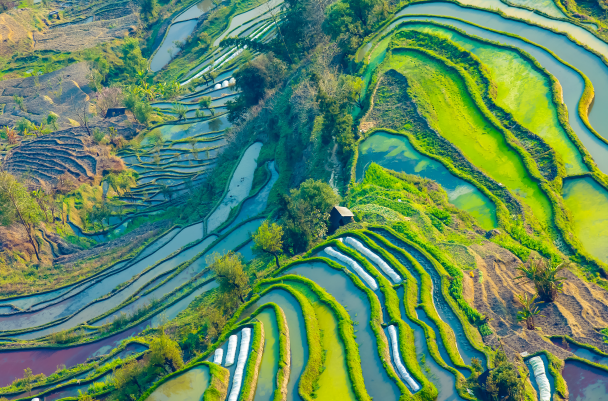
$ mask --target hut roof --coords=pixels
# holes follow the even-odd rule
[[[336,205],[334,208],[342,217],[354,217],[354,215],[348,208]]]

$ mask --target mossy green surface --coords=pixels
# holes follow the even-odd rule
[[[323,348],[325,361],[322,372],[317,382],[319,387],[315,392],[316,398],[320,400],[356,400],[357,398],[353,390],[353,386],[349,377],[345,346],[340,340],[338,321],[330,307],[323,303],[313,291],[305,284],[293,281],[289,281],[289,285],[297,290],[305,296],[313,306],[322,335],[321,343]]]
[[[455,72],[436,60],[422,53],[401,49],[395,50],[386,68],[394,68],[403,73],[408,78],[409,92],[425,117],[446,139],[455,144],[471,162],[488,173],[493,178],[519,196],[522,201],[530,206],[537,218],[548,226],[552,225],[552,215],[551,204],[538,185],[530,176],[520,157],[507,143],[501,132],[484,116],[475,103],[462,80]]]
[[[608,237],[608,191],[592,178],[587,176],[568,179],[564,181],[563,196],[566,205],[572,216],[574,231],[577,236],[583,244],[585,248],[590,254],[604,262],[608,262],[608,248],[605,241]]]
[[[517,52],[468,37],[450,29],[432,24],[411,24],[407,28],[435,34],[448,39],[476,55],[487,68],[491,78],[496,84],[496,93],[495,100],[497,105],[509,112],[525,127],[545,140],[561,157],[564,162],[568,174],[578,174],[589,171],[584,163],[581,155],[560,124],[558,114],[552,99],[552,83],[529,62]]]
[[[279,332],[275,310],[271,308],[266,308],[255,317],[264,325],[265,335],[265,342],[262,360],[259,372],[255,396],[254,400],[266,400],[270,399],[275,390],[276,384],[275,379],[278,367],[279,355]]]
[[[176,377],[171,380],[164,383],[155,390],[147,399],[150,401],[161,401],[194,399],[202,397],[209,384],[210,378],[209,368],[206,366],[197,366]]]

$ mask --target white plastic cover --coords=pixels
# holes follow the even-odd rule
[[[233,77],[227,82],[229,82],[229,86],[230,84],[231,86],[236,84],[236,81],[234,77]]]
[[[237,401],[241,388],[244,370],[247,361],[249,349],[251,333],[251,328],[245,328],[241,331],[242,335],[238,359],[236,369],[234,375],[231,391],[229,396],[228,401]]]
[[[221,83],[217,83],[216,85],[215,83],[214,89],[217,90],[222,88],[222,87]]]
[[[401,360],[399,350],[398,340],[398,336],[397,331],[394,325],[388,326],[389,337],[390,335],[393,357],[393,359],[400,377],[404,380],[413,392],[417,392],[420,388],[419,384],[414,380],[406,369]]]
[[[231,335],[229,339],[226,357],[225,364],[226,368],[227,367],[231,366],[234,362],[237,344],[237,335]]]
[[[226,80],[222,82],[222,88],[225,88],[229,86],[229,82],[230,81]]]
[[[330,247],[326,247],[324,250],[327,254],[349,265],[360,277],[363,281],[367,283],[370,288],[374,291],[378,289],[378,286],[374,279],[356,262],[350,258],[336,251]]]
[[[401,283],[402,281],[399,275],[380,257],[367,248],[362,244],[354,238],[350,237],[346,237],[344,242],[349,245],[356,249],[357,251],[365,256],[378,266],[383,272],[391,278],[393,282],[397,283]]]
[[[537,357],[530,358],[529,362],[533,370],[535,376],[536,382],[539,388],[539,401],[550,401],[551,397],[551,390],[549,381],[546,375],[544,363],[540,356],[535,356]]]
[[[219,348],[215,350],[213,363],[220,365],[222,364],[223,355],[223,351],[224,352],[222,348]]]

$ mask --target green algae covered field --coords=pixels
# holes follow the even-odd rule
[[[464,401],[596,401],[608,384],[608,37],[601,4],[556,0],[475,0],[396,2],[377,0],[294,1],[266,0],[104,2],[76,0],[64,3],[0,4],[0,28],[9,33],[0,51],[0,289],[0,400],[119,401]]]

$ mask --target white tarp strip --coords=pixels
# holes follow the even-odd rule
[[[537,357],[530,358],[529,362],[533,370],[540,394],[539,395],[539,401],[550,401],[551,397],[551,390],[549,381],[546,375],[544,363],[540,356],[535,356]]]
[[[380,257],[367,248],[361,243],[352,237],[348,237],[344,240],[346,244],[350,245],[373,262],[387,275],[391,278],[394,283],[401,283],[402,281],[399,275]]]
[[[396,327],[392,325],[388,327],[388,330],[391,340],[393,359],[400,377],[406,382],[413,392],[417,392],[420,388],[419,384],[413,379],[406,369],[401,360],[399,351],[398,338]]]
[[[363,281],[367,283],[370,288],[374,291],[378,289],[378,286],[374,279],[356,262],[350,258],[336,251],[332,247],[328,247],[324,249],[327,254],[347,264],[360,276]]]
[[[229,339],[226,356],[225,365],[227,367],[231,366],[234,362],[236,352],[237,342],[237,335],[231,335]]]
[[[232,386],[228,401],[237,401],[241,388],[244,370],[248,356],[249,346],[250,345],[251,329],[249,328],[245,328],[241,331],[242,335],[238,359],[236,369],[234,374]]]
[[[220,365],[222,364],[223,356],[223,352],[224,352],[222,348],[219,348],[215,350],[213,363]]]

